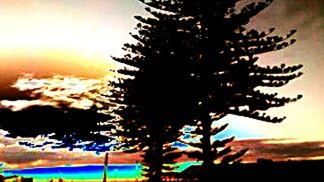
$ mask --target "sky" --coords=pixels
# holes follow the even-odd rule
[[[97,91],[107,89],[105,85],[110,78],[109,70],[118,66],[110,57],[122,54],[121,48],[124,43],[132,41],[129,34],[136,25],[133,15],[144,14],[143,5],[135,0],[55,0],[0,0],[0,73],[0,109],[9,109],[13,111],[19,111],[32,106],[56,106],[63,101],[69,108],[88,109],[95,103],[98,96]],[[287,116],[286,120],[278,124],[266,123],[242,117],[229,116],[215,124],[229,123],[229,128],[222,136],[234,135],[239,140],[235,142],[239,148],[245,146],[250,149],[247,159],[254,160],[259,156],[282,160],[290,158],[297,159],[315,159],[324,158],[324,83],[322,79],[324,75],[324,57],[323,53],[324,41],[324,0],[275,0],[273,4],[251,20],[248,27],[263,31],[275,26],[277,35],[285,35],[292,29],[297,29],[297,34],[293,37],[298,40],[294,45],[282,50],[260,56],[260,65],[304,64],[303,71],[304,75],[283,88],[277,89],[282,96],[295,96],[303,93],[303,98],[299,101],[281,108],[271,109],[269,113],[280,116]],[[71,163],[77,164],[84,163],[97,163],[101,161],[102,155],[75,151],[71,152],[63,149],[39,151],[34,149],[28,149],[16,144],[23,138],[10,138],[3,135],[7,132],[3,131],[0,135],[0,162],[8,164],[12,167],[42,166],[49,165],[49,161],[54,161],[52,165]],[[128,157],[121,153],[114,153],[117,157],[111,162],[122,163],[135,162]]]

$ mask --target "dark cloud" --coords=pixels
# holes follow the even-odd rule
[[[315,33],[313,29],[317,28],[317,24],[323,24],[323,17],[324,1],[320,0],[275,0],[270,6],[256,16],[251,26],[252,28],[256,28],[260,30],[265,29],[272,27],[277,27],[277,33],[282,34],[280,33],[286,34],[291,29],[296,29],[300,32],[307,32],[308,37],[310,32]],[[316,32],[322,31],[324,30],[316,30]],[[307,37],[304,38],[307,39]]]
[[[306,142],[304,143],[295,143],[277,145],[279,144],[273,144],[267,147],[260,148],[258,152],[263,153],[281,156],[286,158],[305,157],[311,157],[324,156],[324,147],[322,146],[324,142]]]
[[[58,150],[52,151],[39,151],[33,150],[19,146],[13,146],[9,147],[0,149],[0,162],[7,164],[12,167],[17,168],[17,167],[22,168],[26,168],[40,166],[55,166],[67,164],[78,164],[97,163],[101,163],[103,157],[89,152],[68,152],[63,150],[57,151]]]
[[[34,162],[38,160],[44,159],[51,160],[56,159],[56,161],[58,157],[56,153],[52,152],[41,152],[24,150],[20,148],[16,147],[11,147],[6,150],[0,150],[1,155],[0,157],[0,161],[10,164],[22,164]]]
[[[65,149],[54,150],[49,148],[45,148],[41,150],[37,149],[31,149],[31,148],[18,145],[19,142],[23,140],[27,141],[34,139],[22,138],[12,138],[4,137],[3,132],[0,136],[0,163],[10,164],[8,165],[15,168],[19,167],[23,168],[27,167],[44,166],[55,166],[74,163],[75,164],[94,163],[98,163],[99,159],[103,158],[102,155],[96,155],[92,152],[76,151],[68,151]]]
[[[96,155],[93,152],[67,151],[63,149],[59,150],[55,150],[47,149],[43,151],[39,151],[25,147],[15,145],[11,145],[11,146],[0,148],[0,163],[8,164],[13,166],[17,165],[21,168],[41,166],[55,166],[67,164],[103,164],[104,154]],[[140,154],[138,153],[134,154],[130,154],[121,152],[110,152],[109,161],[110,163],[119,164],[125,164],[134,163],[140,160]]]
[[[299,18],[301,22],[301,26],[308,26],[315,21],[318,21],[318,19],[322,19],[321,15],[324,13],[320,10],[323,10],[323,6],[324,4],[322,0],[287,0],[282,4],[286,4],[284,6],[284,11],[282,11],[283,15],[287,15],[288,16],[283,16],[288,19],[293,17],[297,17]]]
[[[56,134],[49,137],[61,141],[62,142],[61,147],[75,147],[76,144],[82,141],[94,141],[97,143],[108,143],[112,138],[99,134],[92,134],[89,132],[99,132],[105,130],[111,129],[112,126],[100,126],[99,122],[106,122],[110,117],[104,114],[97,113],[97,108],[92,108],[88,110],[70,108],[47,106],[31,106],[19,111],[14,111],[4,108],[0,109],[0,128],[9,132],[8,137],[36,137],[40,135],[46,135],[54,133]]]
[[[12,84],[17,80],[18,76],[16,78],[8,79],[6,80],[1,78],[0,81],[0,100],[5,100],[3,99],[10,100],[31,100],[36,98],[34,97],[32,97],[30,93],[31,92],[22,92],[20,91],[16,88],[12,88]]]
[[[235,141],[232,143],[235,149],[245,148],[249,148],[248,152],[244,157],[244,162],[256,162],[256,160],[260,158],[271,159],[277,161],[287,161],[288,159],[297,160],[306,160],[324,156],[324,141],[302,142],[295,142],[285,139],[256,139],[252,140],[243,140]],[[47,149],[43,151],[37,151],[37,150],[15,145],[9,145],[9,146],[0,148],[0,162],[13,165],[17,164],[21,167],[27,167],[34,166],[36,161],[44,161],[41,163],[37,163],[36,166],[52,166],[66,164],[87,164],[102,163],[104,158],[104,154],[94,155],[94,153],[73,151]],[[134,163],[140,160],[140,153],[131,154],[120,152],[110,152],[110,163]],[[183,157],[178,161],[188,161],[184,154]],[[12,141],[19,141],[11,139],[10,143],[12,144]]]
[[[3,136],[0,136],[0,147],[5,147],[9,145],[12,145],[16,143],[13,139],[7,138]]]
[[[104,133],[114,127],[107,122],[111,118],[109,115],[97,112],[109,107],[107,103],[100,97],[102,92],[106,92],[107,82],[105,78],[99,79],[89,79],[70,76],[65,76],[57,75],[50,78],[36,78],[31,74],[26,74],[19,77],[18,79],[11,83],[10,88],[7,84],[6,89],[16,90],[10,95],[0,94],[0,128],[9,132],[8,137],[36,137],[40,135],[44,135],[56,140],[56,142],[45,141],[42,143],[35,144],[34,141],[20,141],[19,144],[34,148],[42,148],[49,145],[53,148],[70,148],[71,150],[75,148],[81,148],[85,150],[98,151],[106,151],[113,147],[112,138]]]
[[[249,161],[254,161],[259,158],[266,158],[276,160],[301,159],[310,159],[320,157],[324,157],[324,141],[297,142],[292,141],[283,139],[282,140],[274,139],[259,140],[242,140],[234,142],[234,146],[240,148],[249,148],[249,151],[245,158]]]

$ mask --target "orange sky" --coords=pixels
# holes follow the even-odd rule
[[[68,74],[97,77],[105,75],[107,71],[107,67],[111,66],[110,55],[120,54],[122,45],[128,38],[128,33],[133,25],[132,16],[134,12],[134,7],[124,8],[126,3],[118,3],[118,1],[81,1],[83,0],[69,1],[59,0],[54,3],[51,1],[41,1],[37,0],[29,1],[5,1],[1,0],[0,25],[0,71],[12,74],[16,72],[34,72],[44,75],[44,73],[51,74]]]

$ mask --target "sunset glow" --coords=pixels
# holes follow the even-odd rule
[[[54,1],[46,0],[0,0],[0,70],[2,74],[0,80],[0,172],[2,163],[8,169],[35,167],[92,164],[103,164],[104,153],[87,152],[82,150],[70,151],[66,149],[54,149],[47,146],[43,151],[18,145],[20,141],[44,140],[43,136],[36,138],[11,138],[6,136],[7,132],[1,129],[1,109],[15,113],[23,110],[32,106],[48,106],[58,109],[62,106],[84,110],[95,107],[99,109],[109,108],[109,104],[105,105],[102,94],[109,94],[109,80],[115,78],[109,70],[121,65],[113,61],[112,56],[121,56],[123,44],[134,40],[130,37],[129,32],[133,32],[137,21],[133,19],[133,15],[144,14],[143,5],[135,0],[58,0]],[[283,107],[269,110],[270,115],[288,117],[281,123],[267,123],[243,117],[228,115],[213,125],[217,126],[229,123],[228,129],[218,137],[224,138],[235,135],[234,147],[250,149],[245,158],[245,162],[254,162],[259,158],[271,158],[278,161],[292,159],[300,160],[305,159],[324,159],[324,56],[323,52],[324,42],[323,0],[277,0],[270,7],[253,19],[247,27],[251,29],[266,30],[272,27],[278,27],[275,33],[282,35],[294,28],[298,30],[294,38],[298,41],[287,49],[268,54],[262,54],[258,63],[262,65],[303,64],[303,76],[288,84],[287,87],[278,89],[279,95],[295,97],[298,93],[304,95],[301,100]],[[140,154],[126,154],[119,151],[110,153],[111,157],[110,164],[133,164],[140,159]],[[191,161],[186,157],[182,157],[179,162]],[[185,151],[191,148],[179,147]],[[26,117],[26,122],[32,119]]]

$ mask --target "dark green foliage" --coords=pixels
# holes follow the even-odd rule
[[[211,170],[214,158],[225,154],[230,150],[226,147],[222,153],[215,150],[229,141],[217,141],[212,144],[209,138],[220,131],[211,128],[212,122],[220,119],[229,114],[237,115],[274,123],[281,122],[285,117],[269,117],[263,112],[270,108],[283,106],[288,103],[297,101],[301,96],[293,98],[278,97],[276,93],[272,94],[262,92],[260,87],[280,87],[285,85],[290,81],[302,75],[299,71],[303,65],[287,66],[283,64],[279,66],[269,67],[262,67],[257,64],[258,59],[257,55],[282,49],[296,42],[291,37],[297,32],[293,30],[283,37],[274,35],[274,28],[265,31],[247,30],[246,25],[249,20],[271,4],[273,0],[265,0],[251,3],[242,8],[237,6],[238,0],[212,0],[208,1],[196,0],[139,0],[150,7],[145,9],[153,16],[148,18],[138,16],[134,17],[140,22],[137,26],[137,34],[131,35],[139,42],[135,44],[125,44],[124,50],[129,52],[122,58],[114,59],[129,66],[117,72],[124,76],[121,80],[112,84],[114,88],[112,96],[120,107],[116,113],[119,117],[118,122],[120,126],[118,134],[122,136],[126,144],[145,151],[144,158],[149,167],[148,172],[149,179],[158,180],[162,163],[168,163],[163,160],[163,147],[181,136],[178,130],[185,124],[192,125],[199,123],[197,133],[202,135],[201,143],[193,145],[202,149],[202,154],[192,154],[203,160],[203,166],[206,171]],[[247,151],[242,151],[236,154],[224,157],[224,164],[234,161]]]

